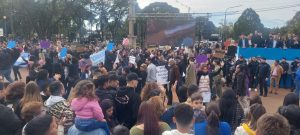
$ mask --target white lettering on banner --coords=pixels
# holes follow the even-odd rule
[[[132,56],[129,56],[129,63],[135,64],[136,63],[135,60],[136,62],[136,57]]]
[[[103,51],[99,51],[98,53],[93,53],[95,54],[90,55],[90,60],[91,58],[92,64],[93,66],[97,66],[98,64],[102,62],[103,64],[105,60],[105,50],[101,50]]]
[[[158,66],[156,67],[157,73],[156,74],[157,82],[161,84],[168,84],[168,70],[164,67],[166,66]]]

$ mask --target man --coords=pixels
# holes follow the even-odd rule
[[[259,118],[257,122],[257,124],[256,135],[289,135],[290,133],[290,126],[288,122],[284,117],[279,114],[265,114]]]
[[[132,127],[136,124],[138,111],[141,100],[140,96],[135,92],[135,88],[137,87],[138,81],[138,77],[136,73],[129,73],[126,78],[127,82],[127,86],[126,87],[122,87],[118,90],[115,98],[116,108],[116,117],[120,123],[130,129]]]
[[[180,81],[180,75],[179,68],[176,64],[176,61],[174,59],[170,59],[169,62],[169,76],[168,74],[169,78],[169,91],[167,91],[167,95],[169,100],[168,99],[168,104],[172,104],[172,95],[171,88],[176,81],[177,81],[179,85]]]
[[[259,63],[258,74],[258,79],[260,87],[260,96],[262,96],[267,97],[268,91],[268,86],[267,82],[270,76],[270,65],[266,63],[266,58],[262,57],[261,60],[260,65]]]
[[[73,122],[75,115],[71,109],[70,110],[70,105],[63,97],[63,96],[65,93],[64,85],[59,81],[53,81],[49,86],[50,96],[45,102],[45,106],[48,108],[47,113],[57,118],[57,119],[61,119],[65,117],[64,128],[65,126],[65,131],[67,132],[70,127],[74,124]]]
[[[285,88],[286,90],[287,86],[286,84],[287,84],[286,80],[287,82],[287,78],[289,67],[289,63],[286,62],[286,58],[284,57],[283,57],[281,62],[280,65],[283,69],[283,73],[280,80],[283,82],[283,88]]]
[[[161,135],[193,135],[189,133],[193,127],[194,121],[193,115],[194,117],[194,112],[191,106],[187,104],[179,104],[179,105],[175,107],[173,120],[176,124],[176,129],[170,131],[166,131]]]
[[[2,47],[0,50],[0,75],[1,75],[6,78],[7,81],[11,83],[13,82],[13,79],[11,77],[11,73],[12,67],[15,62],[18,58],[20,54],[18,50],[14,48],[12,49],[6,48],[6,43],[4,43],[3,42]]]
[[[238,45],[239,47],[244,48],[248,48],[249,46],[249,42],[247,38],[246,39],[244,34],[243,33],[240,37],[240,39]]]
[[[273,39],[269,41],[268,46],[268,48],[282,48],[283,46],[282,42],[280,41],[277,35],[273,35]]]
[[[288,34],[288,36],[286,42],[285,41],[286,48],[291,48],[293,46],[294,42],[294,41],[291,34]]]
[[[295,78],[295,72],[296,72],[298,68],[298,64],[300,63],[300,60],[297,56],[291,64],[292,77],[292,81],[291,92],[293,92],[295,88],[295,82],[294,84]]]
[[[274,63],[271,67],[270,80],[270,94],[274,93],[273,92],[274,89],[276,95],[278,94],[277,92],[279,88],[279,83],[281,76],[282,75],[284,71],[282,67],[279,65],[279,61],[277,60],[276,59]],[[274,86],[274,82],[275,84],[275,89]]]
[[[253,57],[250,61],[248,65],[248,68],[250,72],[250,78],[249,76],[250,84],[250,88],[249,88],[250,90],[253,89],[256,91],[257,91],[257,75],[259,64],[259,63],[256,58],[257,57]]]
[[[156,65],[154,65],[155,59],[154,58],[150,58],[149,62],[150,62],[147,68],[147,77],[146,82],[148,83],[152,82],[156,82],[157,81],[156,74],[157,73],[156,69]]]
[[[252,38],[252,42],[254,46],[254,48],[257,48],[260,41],[261,36],[260,38],[259,34],[260,33],[256,30],[253,37]]]
[[[240,65],[247,64],[247,62],[244,58],[243,56],[239,56],[239,58],[235,63],[235,69],[237,65]]]

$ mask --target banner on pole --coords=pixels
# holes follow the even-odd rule
[[[165,66],[157,66],[156,69],[157,73],[156,74],[157,82],[159,82],[161,84],[168,84],[168,71]]]
[[[98,53],[93,53],[95,54],[90,55],[90,60],[91,58],[92,64],[93,66],[97,66],[98,64],[102,62],[103,64],[105,60],[105,50],[101,50],[103,51],[99,51]]]
[[[16,47],[16,41],[9,41],[7,45],[7,48],[11,49]]]
[[[198,64],[205,63],[208,59],[206,55],[199,55],[196,57],[196,61]]]
[[[40,45],[41,48],[45,49],[50,48],[50,42],[45,40],[41,40]]]

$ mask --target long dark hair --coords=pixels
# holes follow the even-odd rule
[[[233,90],[229,89],[230,90],[225,90],[222,96],[219,101],[220,112],[221,112],[220,118],[221,120],[229,123],[231,121],[235,111],[235,106],[236,108],[237,102],[238,102],[235,94]]]
[[[207,118],[207,125],[206,130],[207,128],[207,134],[212,135],[219,135],[219,119],[220,111],[218,105],[215,103],[213,102],[209,104],[206,109],[206,113],[208,117]]]
[[[161,130],[159,126],[159,121],[154,108],[154,105],[152,104],[148,101],[143,101],[145,102],[142,102],[139,108],[137,120],[137,124],[144,124],[144,135],[157,135],[161,133]]]
[[[258,103],[251,105],[250,108],[250,112],[251,118],[250,123],[250,127],[252,130],[256,130],[257,129],[257,125],[256,127],[258,119],[264,114],[266,113],[266,110],[264,106],[260,104],[256,104]]]

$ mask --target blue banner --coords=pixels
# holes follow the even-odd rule
[[[240,55],[247,59],[253,57],[259,56],[264,57],[268,60],[280,60],[284,57],[289,61],[291,61],[295,59],[296,57],[300,57],[300,49],[289,49],[271,48],[238,48],[238,56],[240,56]]]
[[[90,58],[92,62],[92,65],[95,66],[102,62],[103,64],[105,60],[105,50],[101,50],[103,51],[99,51],[98,53],[93,53],[95,54],[90,55]]]

